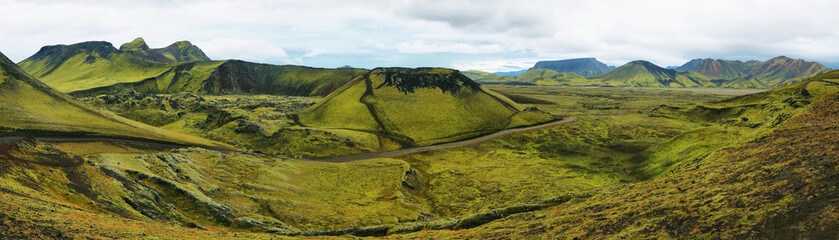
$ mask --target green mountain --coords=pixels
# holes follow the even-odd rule
[[[561,73],[570,72],[578,74],[585,77],[593,76],[607,72],[615,68],[616,67],[609,66],[593,58],[579,58],[575,59],[570,59],[551,61],[540,61],[536,63],[532,69],[546,69],[555,71]]]
[[[581,75],[571,72],[566,72],[560,73],[552,70],[544,69],[531,69],[515,76],[502,76],[485,72],[472,70],[463,72],[464,75],[475,81],[477,81],[483,84],[506,84],[523,85],[530,84],[556,86],[588,86],[601,84],[598,82],[589,80]]]
[[[801,59],[792,59],[784,56],[780,56],[763,62],[759,61],[751,61],[745,62],[716,59],[694,59],[678,68],[676,70],[687,71],[695,71],[717,81],[721,87],[742,88],[773,88],[788,85],[829,71],[829,69],[816,62],[808,62]]]
[[[137,122],[120,117],[110,112],[103,111],[85,104],[78,102],[71,97],[57,91],[27,74],[7,58],[0,53],[0,117],[0,135],[11,136],[80,137],[100,137],[130,139],[142,139],[152,141],[194,145],[222,148],[227,148],[226,145],[200,138],[156,128]]]
[[[523,111],[512,101],[500,95],[485,89],[456,70],[433,68],[408,69],[404,68],[378,68],[354,80],[328,96],[299,115],[300,121],[305,125],[323,128],[348,129],[381,134],[404,145],[427,145],[460,140],[487,134],[507,128],[535,124],[548,121],[553,117],[538,111]]]
[[[211,59],[205,55],[201,49],[187,41],[182,41],[174,43],[164,48],[156,49],[151,49],[145,42],[143,38],[137,38],[131,42],[126,43],[122,45],[119,50],[125,52],[131,53],[133,55],[146,60],[166,63],[177,62],[206,61],[211,61]]]
[[[715,85],[706,77],[695,72],[687,72],[669,69],[665,69],[646,61],[638,60],[626,64],[616,69],[603,74],[590,77],[591,80],[600,81],[609,86],[628,87],[714,87]]]
[[[63,92],[79,95],[136,91],[151,93],[159,93],[190,92],[204,94],[245,93],[259,93],[283,95],[324,96],[368,70],[360,69],[326,69],[287,65],[274,65],[253,63],[235,60],[223,61],[210,61],[201,50],[185,41],[179,42],[162,49],[150,49],[141,37],[131,42],[124,44],[118,49],[106,42],[87,42],[69,45],[44,46],[38,53],[20,62],[19,66],[35,77]]]
[[[199,48],[188,41],[179,41],[168,46],[164,48],[156,49],[152,49],[161,54],[168,59],[174,62],[180,62],[203,61],[211,61],[211,59],[205,55],[205,53]]]

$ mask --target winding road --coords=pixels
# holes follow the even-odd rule
[[[381,152],[375,152],[344,156],[340,156],[319,158],[300,159],[303,160],[339,163],[378,158],[392,158],[417,153],[454,148],[482,143],[494,139],[514,134],[534,131],[576,121],[577,117],[567,117],[563,119],[539,125],[527,127],[507,129],[487,135],[455,142],[428,146],[401,149],[393,151]],[[13,142],[31,138],[39,141],[50,142],[117,142],[139,144],[144,144],[170,148],[199,147],[214,150],[228,152],[237,152],[232,150],[206,146],[195,146],[138,139],[127,139],[103,137],[79,137],[23,136],[1,136],[0,143]]]
[[[528,127],[507,129],[491,134],[478,137],[455,142],[428,146],[409,148],[385,152],[375,152],[352,155],[344,156],[327,157],[323,158],[307,159],[312,161],[331,162],[346,162],[378,158],[392,158],[417,153],[454,148],[482,143],[490,140],[518,133],[530,132],[563,124],[576,121],[577,117],[567,117],[563,119],[543,124]]]

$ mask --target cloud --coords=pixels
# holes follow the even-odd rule
[[[414,41],[398,43],[395,46],[398,52],[411,54],[432,53],[452,53],[475,54],[481,54],[498,53],[503,51],[502,47],[496,44],[484,45],[476,45],[464,43],[458,43],[445,45],[441,44],[428,44],[422,40],[414,40]]]
[[[453,64],[453,68],[461,70],[478,70],[490,72],[499,72],[514,71],[531,68],[538,60],[534,60],[502,60],[480,61],[476,61],[463,63],[459,63]]]
[[[209,41],[196,42],[196,44],[206,52],[218,57],[214,57],[214,59],[237,59],[262,62],[267,61],[279,61],[288,62],[288,56],[282,48],[276,46],[270,41],[263,39],[246,39],[224,38],[215,38]]]
[[[315,57],[325,54],[330,53],[328,50],[322,49],[312,49],[310,50],[304,54],[304,57],[310,57],[308,58]]]
[[[87,0],[49,1],[43,0],[0,0],[4,13],[0,17],[0,49],[16,62],[35,53],[41,46],[95,40],[109,41],[117,45],[143,36],[152,47],[161,47],[180,40],[190,40],[215,59],[236,58],[273,63],[301,62],[307,64],[370,66],[454,66],[468,61],[481,62],[518,61],[514,53],[525,51],[534,53],[526,59],[558,59],[578,57],[595,57],[609,64],[619,65],[635,59],[646,59],[660,65],[678,65],[697,57],[749,59],[761,60],[780,55],[834,63],[839,59],[839,29],[834,26],[835,12],[839,12],[839,2],[827,0],[812,0],[794,4],[779,0],[722,0],[690,1],[643,0],[633,1],[606,0],[596,1],[548,0],[420,0],[393,1],[381,0],[351,1],[329,0],[300,1],[284,0],[141,0],[133,1]]]

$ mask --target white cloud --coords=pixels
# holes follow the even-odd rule
[[[481,54],[498,53],[503,51],[502,47],[498,44],[480,45],[476,45],[464,43],[458,43],[445,45],[441,44],[428,44],[422,40],[416,40],[408,42],[402,42],[394,45],[398,52],[403,53],[415,54],[422,53],[452,53],[475,54]]]
[[[205,42],[196,42],[196,45],[209,54],[211,53],[214,59],[237,59],[262,62],[269,60],[275,61],[280,60],[287,61],[288,54],[281,48],[276,46],[270,41],[263,39],[246,39],[224,38],[216,38]]]
[[[315,57],[321,55],[330,53],[330,51],[323,49],[310,49],[305,55],[304,53],[304,57],[310,57],[308,58]]]
[[[644,0],[633,1],[611,0],[589,1],[563,0],[415,0],[397,1],[377,0],[355,1],[327,0],[304,1],[288,0],[139,0],[135,1],[85,0],[52,1],[40,0],[0,0],[4,14],[0,15],[0,51],[17,61],[35,53],[41,46],[95,40],[111,41],[117,46],[136,37],[144,37],[151,47],[162,47],[179,40],[190,40],[215,59],[236,58],[284,63],[292,59],[304,59],[306,64],[335,65],[334,59],[342,59],[341,64],[365,66],[434,65],[460,63],[464,61],[508,61],[513,52],[530,50],[543,59],[558,59],[576,57],[595,57],[609,64],[621,64],[633,59],[646,59],[660,65],[678,65],[689,59],[700,57],[724,58],[729,57],[765,59],[779,55],[839,63],[839,28],[835,28],[835,12],[839,12],[839,2],[828,0],[811,0],[792,3],[780,0],[722,0],[688,1]],[[214,44],[225,39],[257,41],[237,44]],[[454,54],[442,64],[439,54]],[[304,51],[282,51],[302,48]],[[257,50],[249,46],[267,47]],[[363,53],[369,57],[357,57]]]
[[[493,60],[489,61],[475,61],[463,63],[457,63],[453,64],[453,68],[465,71],[468,70],[478,70],[488,72],[499,72],[514,71],[531,68],[538,60]]]

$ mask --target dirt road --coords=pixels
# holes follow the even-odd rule
[[[389,158],[402,156],[410,154],[430,151],[441,150],[471,145],[482,143],[490,140],[518,133],[528,132],[555,126],[571,122],[576,121],[577,117],[567,117],[564,119],[544,124],[529,127],[509,129],[504,130],[491,134],[461,141],[429,146],[402,149],[393,151],[366,153],[354,155],[330,157],[311,159],[307,160],[326,162],[346,162],[377,158]]]

